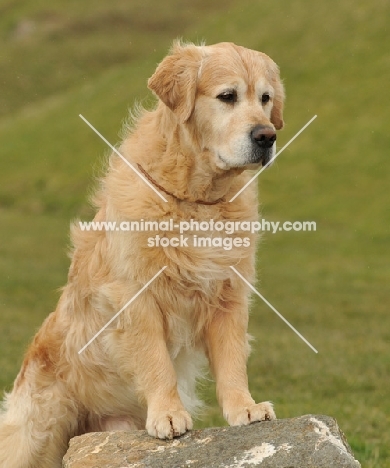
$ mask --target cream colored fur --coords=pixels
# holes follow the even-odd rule
[[[0,468],[59,468],[70,438],[88,431],[146,428],[150,435],[161,438],[177,436],[192,428],[191,415],[200,404],[195,394],[195,384],[207,360],[216,381],[218,399],[228,424],[239,425],[275,417],[271,403],[255,403],[248,390],[246,364],[249,351],[247,330],[249,289],[228,266],[233,265],[253,283],[256,236],[243,231],[233,236],[250,237],[250,247],[221,248],[169,247],[147,247],[148,232],[112,232],[82,231],[76,222],[71,231],[73,248],[68,280],[55,311],[48,316],[29,348],[11,393],[6,396],[0,418]],[[171,193],[165,203],[115,154],[111,157],[109,167],[95,198],[96,221],[175,220],[254,221],[258,219],[256,183],[252,183],[233,203],[227,201],[250,179],[247,169],[259,167],[248,162],[251,150],[248,134],[253,126],[261,124],[278,129],[282,127],[283,90],[276,65],[266,55],[227,43],[210,46],[176,44],[149,81],[149,86],[159,98],[156,110],[143,112],[118,149],[135,166],[138,162],[158,184]],[[79,350],[165,265],[166,270],[80,355]],[[216,98],[218,94],[234,86],[239,100],[232,106]],[[260,98],[263,93],[270,94],[270,102],[263,104]],[[195,201],[214,201],[224,199],[212,206]],[[160,235],[177,236],[178,232],[167,232]]]

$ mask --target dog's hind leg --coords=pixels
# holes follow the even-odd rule
[[[137,430],[144,429],[145,422],[141,423],[130,417],[122,416],[114,417],[116,416],[107,416],[103,417],[98,417],[93,420],[87,421],[87,432],[94,432],[127,431],[133,431]]]
[[[77,409],[72,400],[64,395],[61,384],[55,383],[44,388],[37,388],[26,381],[19,386],[15,386],[13,391],[7,396],[3,404],[3,409],[0,415],[0,468],[62,468],[62,459],[67,450],[69,439],[77,433],[78,425]]]

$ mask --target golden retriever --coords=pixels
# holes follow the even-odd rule
[[[196,380],[201,377],[204,361],[208,362],[216,384],[217,397],[225,418],[231,426],[275,418],[271,402],[255,403],[248,389],[246,366],[249,349],[247,330],[249,288],[229,266],[233,266],[249,281],[254,282],[256,234],[241,228],[241,222],[255,222],[258,218],[256,183],[251,184],[234,202],[229,201],[250,178],[249,169],[256,169],[270,161],[275,151],[276,130],[281,129],[284,94],[277,66],[267,55],[229,43],[198,46],[176,42],[168,55],[159,65],[147,84],[159,99],[154,111],[142,110],[118,150],[143,176],[144,180],[114,153],[94,199],[97,210],[95,222],[171,221],[174,229],[155,232],[136,230],[84,230],[76,222],[72,228],[72,259],[67,282],[55,311],[47,317],[28,350],[12,391],[6,396],[0,418],[0,468],[59,468],[71,437],[90,431],[146,429],[150,435],[163,439],[181,435],[192,428],[191,415],[200,404],[195,395]],[[224,231],[206,230],[196,224],[205,221],[234,222],[238,229],[233,235]],[[184,234],[190,241],[176,243],[180,222],[193,222]],[[84,349],[85,345],[122,308],[122,313]],[[214,241],[200,247],[193,242],[197,235]],[[130,303],[145,284],[165,267],[163,271]],[[165,202],[152,190],[150,184],[166,198]],[[162,246],[154,243],[157,237],[166,239]]]

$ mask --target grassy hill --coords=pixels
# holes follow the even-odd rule
[[[9,388],[20,364],[24,349],[45,316],[53,309],[59,294],[55,290],[65,283],[68,264],[67,250],[69,221],[77,216],[87,219],[91,213],[86,200],[108,149],[77,116],[82,113],[114,144],[129,108],[138,100],[148,105],[152,102],[145,83],[175,37],[182,36],[187,40],[214,42],[227,40],[268,53],[280,65],[287,92],[285,128],[278,138],[280,148],[316,113],[319,118],[279,157],[279,162],[260,176],[259,186],[264,218],[277,221],[315,220],[317,232],[265,234],[259,253],[259,288],[268,300],[320,351],[316,356],[264,304],[254,301],[249,332],[255,337],[250,364],[250,385],[255,398],[273,400],[279,417],[290,417],[306,413],[323,413],[335,416],[364,467],[390,467],[389,398],[390,377],[389,256],[390,215],[388,190],[390,177],[388,152],[390,116],[386,99],[390,66],[388,49],[390,4],[384,0],[311,2],[307,0],[267,2],[231,1],[145,1],[140,4],[120,0],[88,2],[39,0],[33,3],[9,2],[0,7],[0,142],[0,387]],[[223,423],[209,383],[202,389],[211,406],[198,426]]]

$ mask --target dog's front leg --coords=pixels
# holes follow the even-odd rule
[[[170,439],[184,433],[192,428],[192,422],[191,417],[184,407],[180,399],[177,388],[177,377],[167,348],[166,333],[164,329],[163,314],[151,296],[146,293],[138,299],[136,308],[130,312],[131,317],[130,324],[116,341],[116,354],[115,359],[120,365],[122,375],[126,376],[126,380],[131,379],[135,385],[140,399],[147,403],[147,411],[146,430],[152,436],[163,439]]]
[[[217,311],[214,315],[210,325],[206,332],[206,346],[211,369],[216,381],[217,397],[225,418],[230,425],[246,425],[256,421],[275,419],[275,414],[271,403],[267,402],[256,404],[249,391],[246,365],[250,347],[248,342],[247,329],[248,315],[244,305],[236,306],[230,310]]]

